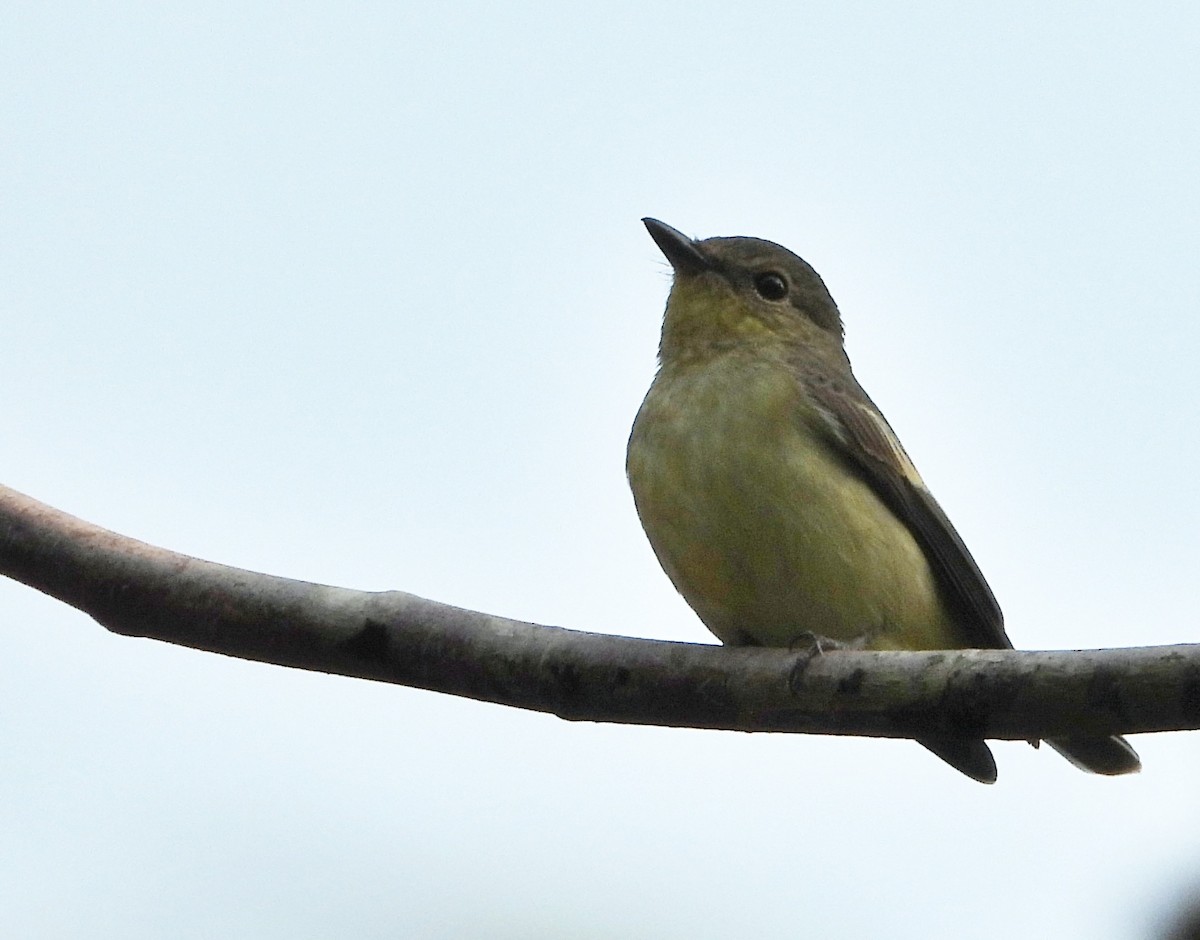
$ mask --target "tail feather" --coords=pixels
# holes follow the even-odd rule
[[[1119,736],[1105,737],[1073,736],[1049,739],[1045,742],[1080,770],[1092,773],[1112,776],[1138,772],[1142,769],[1138,755],[1125,739]],[[997,769],[992,753],[983,739],[937,738],[922,738],[918,742],[960,772],[977,781],[990,784],[997,780]]]
[[[997,767],[992,754],[984,739],[938,738],[922,738],[917,741],[940,758],[967,776],[979,782],[988,784],[995,783],[997,778]]]
[[[1047,739],[1047,743],[1077,768],[1088,772],[1105,775],[1119,775],[1141,771],[1141,763],[1137,754],[1125,739],[1121,736],[1102,737],[1071,736],[1063,738]]]

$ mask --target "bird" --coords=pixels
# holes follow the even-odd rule
[[[724,645],[868,650],[1011,649],[1000,606],[964,542],[930,492],[886,419],[855,378],[845,348],[842,316],[823,280],[807,262],[781,245],[751,236],[693,239],[659,220],[642,221],[674,271],[663,320],[656,374],[635,419],[628,442],[626,469],[638,516],[664,572],[706,626]],[[1046,741],[1078,768],[1107,776],[1136,772],[1141,760],[1121,736],[1075,734]],[[973,780],[992,784],[998,775],[994,757],[983,738],[938,736],[917,739],[928,749]]]

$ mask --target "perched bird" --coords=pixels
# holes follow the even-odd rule
[[[649,217],[643,223],[674,269],[659,345],[659,369],[635,419],[627,451],[627,471],[639,517],[663,569],[706,626],[726,645],[789,646],[816,638],[823,645],[875,650],[978,648],[1012,649],[998,603],[968,549],[926,487],[885,418],[855,380],[844,347],[841,314],[817,271],[792,252],[766,240],[743,237],[693,239]],[[1121,774],[1140,770],[1139,758],[1124,738],[1078,735],[1048,741],[1074,765],[1097,774]],[[931,738],[919,742],[962,772],[981,782],[995,782],[996,764],[983,739]]]

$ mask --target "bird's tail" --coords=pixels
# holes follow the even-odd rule
[[[1105,775],[1119,775],[1141,771],[1141,764],[1138,755],[1122,736],[1101,737],[1071,736],[1045,740],[1049,745],[1076,767],[1088,772]]]
[[[1141,771],[1141,764],[1138,755],[1125,739],[1119,736],[1103,737],[1072,736],[1061,738],[1047,739],[1047,743],[1076,767],[1087,772],[1113,776]],[[997,778],[997,768],[990,750],[983,739],[938,738],[922,738],[918,742],[940,758],[970,778],[983,783],[994,783]]]
[[[984,739],[941,738],[922,738],[917,741],[937,756],[965,775],[979,782],[988,784],[995,783],[997,778],[997,768],[993,756]]]

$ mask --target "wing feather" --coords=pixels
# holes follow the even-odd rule
[[[1004,628],[1000,606],[969,550],[925,484],[885,418],[852,376],[833,378],[808,363],[799,373],[832,433],[854,465],[859,468],[880,497],[907,526],[923,548],[934,569],[964,615],[963,627],[971,643],[978,648],[1013,648]]]

